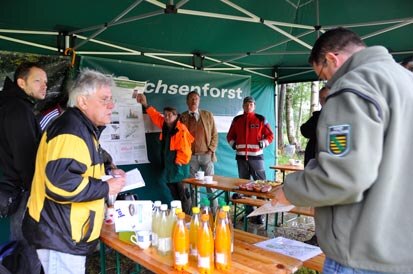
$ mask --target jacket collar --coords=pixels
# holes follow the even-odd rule
[[[91,132],[95,135],[98,140],[102,131],[107,127],[103,126],[98,126],[100,127],[95,126],[89,118],[81,111],[76,107],[72,107],[70,108],[69,108],[65,111],[70,111],[74,113],[86,126],[90,132]]]
[[[372,63],[380,61],[387,61],[392,60],[392,56],[388,53],[387,49],[381,46],[372,46],[359,51],[355,53],[336,71],[331,79],[327,82],[326,86],[330,88],[344,75],[349,72],[368,63]]]
[[[8,77],[4,80],[4,85],[3,90],[0,94],[5,97],[17,97],[23,100],[28,102],[32,105],[36,104],[36,100],[28,95],[16,84]]]

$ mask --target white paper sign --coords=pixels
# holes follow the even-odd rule
[[[150,230],[152,229],[152,201],[138,200],[140,201],[115,201],[114,205],[115,213],[115,232],[127,231]]]

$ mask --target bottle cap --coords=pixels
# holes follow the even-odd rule
[[[171,208],[182,208],[182,204],[180,200],[174,200],[169,204],[171,204]]]
[[[229,212],[230,208],[228,205],[226,205],[222,207],[223,211],[228,212]]]
[[[182,212],[182,209],[180,208],[175,208],[175,214],[177,215]]]
[[[166,204],[161,204],[161,205],[160,209],[163,210],[167,210],[168,209],[168,205]]]
[[[162,203],[160,202],[162,201],[157,200],[159,201],[155,201],[154,204],[155,207],[160,207]]]
[[[177,217],[180,219],[185,219],[185,213],[181,211],[182,212],[177,213]]]
[[[220,208],[221,208],[226,205],[226,204],[225,200],[221,199],[219,199],[218,203]]]
[[[218,215],[219,218],[221,219],[225,219],[226,217],[226,212],[224,211],[220,211]]]
[[[194,214],[198,214],[200,211],[199,207],[192,207],[192,213]]]
[[[201,221],[208,222],[209,220],[209,215],[207,214],[202,214],[201,217]]]

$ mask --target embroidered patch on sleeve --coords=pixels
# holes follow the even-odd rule
[[[351,128],[350,125],[336,125],[328,127],[328,152],[332,155],[339,156],[343,156],[349,152],[350,144],[350,132]]]

